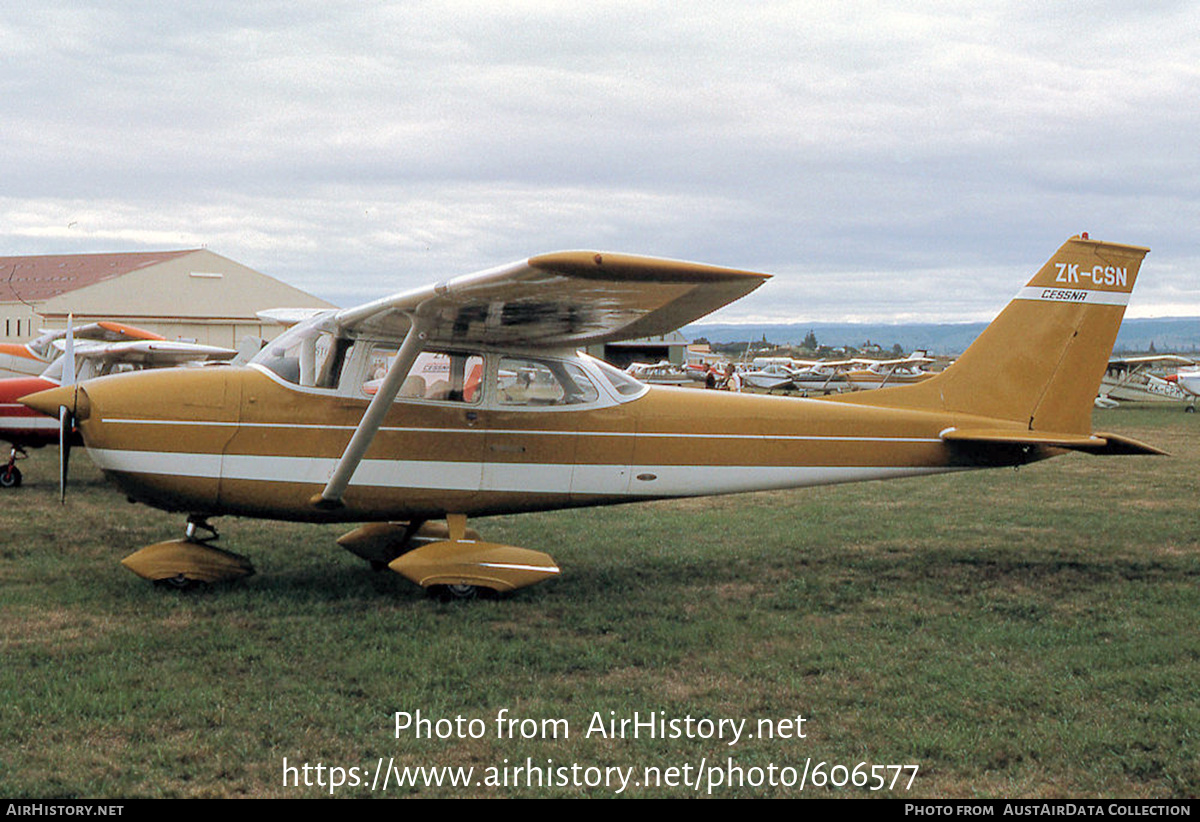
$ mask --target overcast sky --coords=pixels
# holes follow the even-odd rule
[[[0,23],[0,253],[11,255],[207,248],[344,306],[549,250],[588,248],[685,258],[776,274],[755,294],[714,316],[719,320],[981,320],[992,316],[1065,239],[1075,233],[1151,247],[1129,316],[1200,315],[1200,4],[1192,2],[696,2],[305,2],[52,2],[7,5]]]

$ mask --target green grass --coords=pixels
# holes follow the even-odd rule
[[[25,461],[26,486],[0,496],[0,795],[7,797],[318,796],[322,789],[284,787],[281,762],[373,767],[380,756],[402,765],[487,766],[523,763],[620,767],[723,765],[730,756],[741,766],[918,764],[911,792],[808,788],[803,795],[961,797],[1185,797],[1200,794],[1200,526],[1195,517],[1200,491],[1200,418],[1170,406],[1097,412],[1096,427],[1136,436],[1173,452],[1171,458],[1070,455],[1023,469],[479,520],[484,537],[550,552],[565,570],[561,578],[498,600],[441,604],[393,573],[376,574],[332,541],[347,528],[219,519],[222,545],[252,558],[260,573],[246,580],[183,594],[152,587],[122,569],[117,560],[143,545],[182,534],[182,518],[127,504],[78,452],[67,505],[58,505],[53,448]],[[613,712],[748,720],[805,717],[806,739],[721,741],[583,738],[592,715]],[[419,740],[393,734],[393,712],[418,710],[425,716],[486,720],[482,739]],[[570,739],[498,740],[493,720],[501,708],[517,718],[569,720]],[[607,788],[420,787],[420,796],[610,796]],[[746,786],[715,791],[720,796],[792,796],[796,789]],[[687,796],[691,789],[639,787],[631,796]]]

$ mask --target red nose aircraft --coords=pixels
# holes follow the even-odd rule
[[[482,589],[509,591],[559,573],[553,560],[541,552],[483,541],[466,527],[467,518],[496,514],[922,475],[1028,463],[1073,450],[1094,454],[1161,454],[1151,446],[1091,428],[1091,408],[1146,248],[1094,241],[1085,235],[1067,240],[953,366],[921,383],[814,400],[647,386],[575,349],[586,344],[658,334],[680,327],[762,285],[766,275],[690,263],[590,252],[549,254],[312,318],[290,329],[243,368],[179,369],[102,378],[24,398],[42,413],[73,415],[93,460],[130,497],[189,517],[185,538],[149,546],[124,560],[136,574],[181,585],[237,577],[253,571],[246,559],[216,548],[209,517],[231,515],[323,522],[367,522],[339,543],[381,568],[385,564],[424,586],[467,597]]]

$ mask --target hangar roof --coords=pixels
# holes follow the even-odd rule
[[[195,253],[196,249],[158,252],[22,256],[0,257],[0,302],[17,301],[29,302],[45,300],[150,266]]]

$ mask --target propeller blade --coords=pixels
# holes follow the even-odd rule
[[[73,385],[76,381],[76,365],[74,353],[73,315],[69,313],[68,317],[64,349],[64,359],[62,371],[62,385]]]
[[[60,503],[65,504],[65,500],[72,433],[74,426],[74,413],[65,406],[60,406],[59,412],[60,432],[59,442],[60,466]]]

